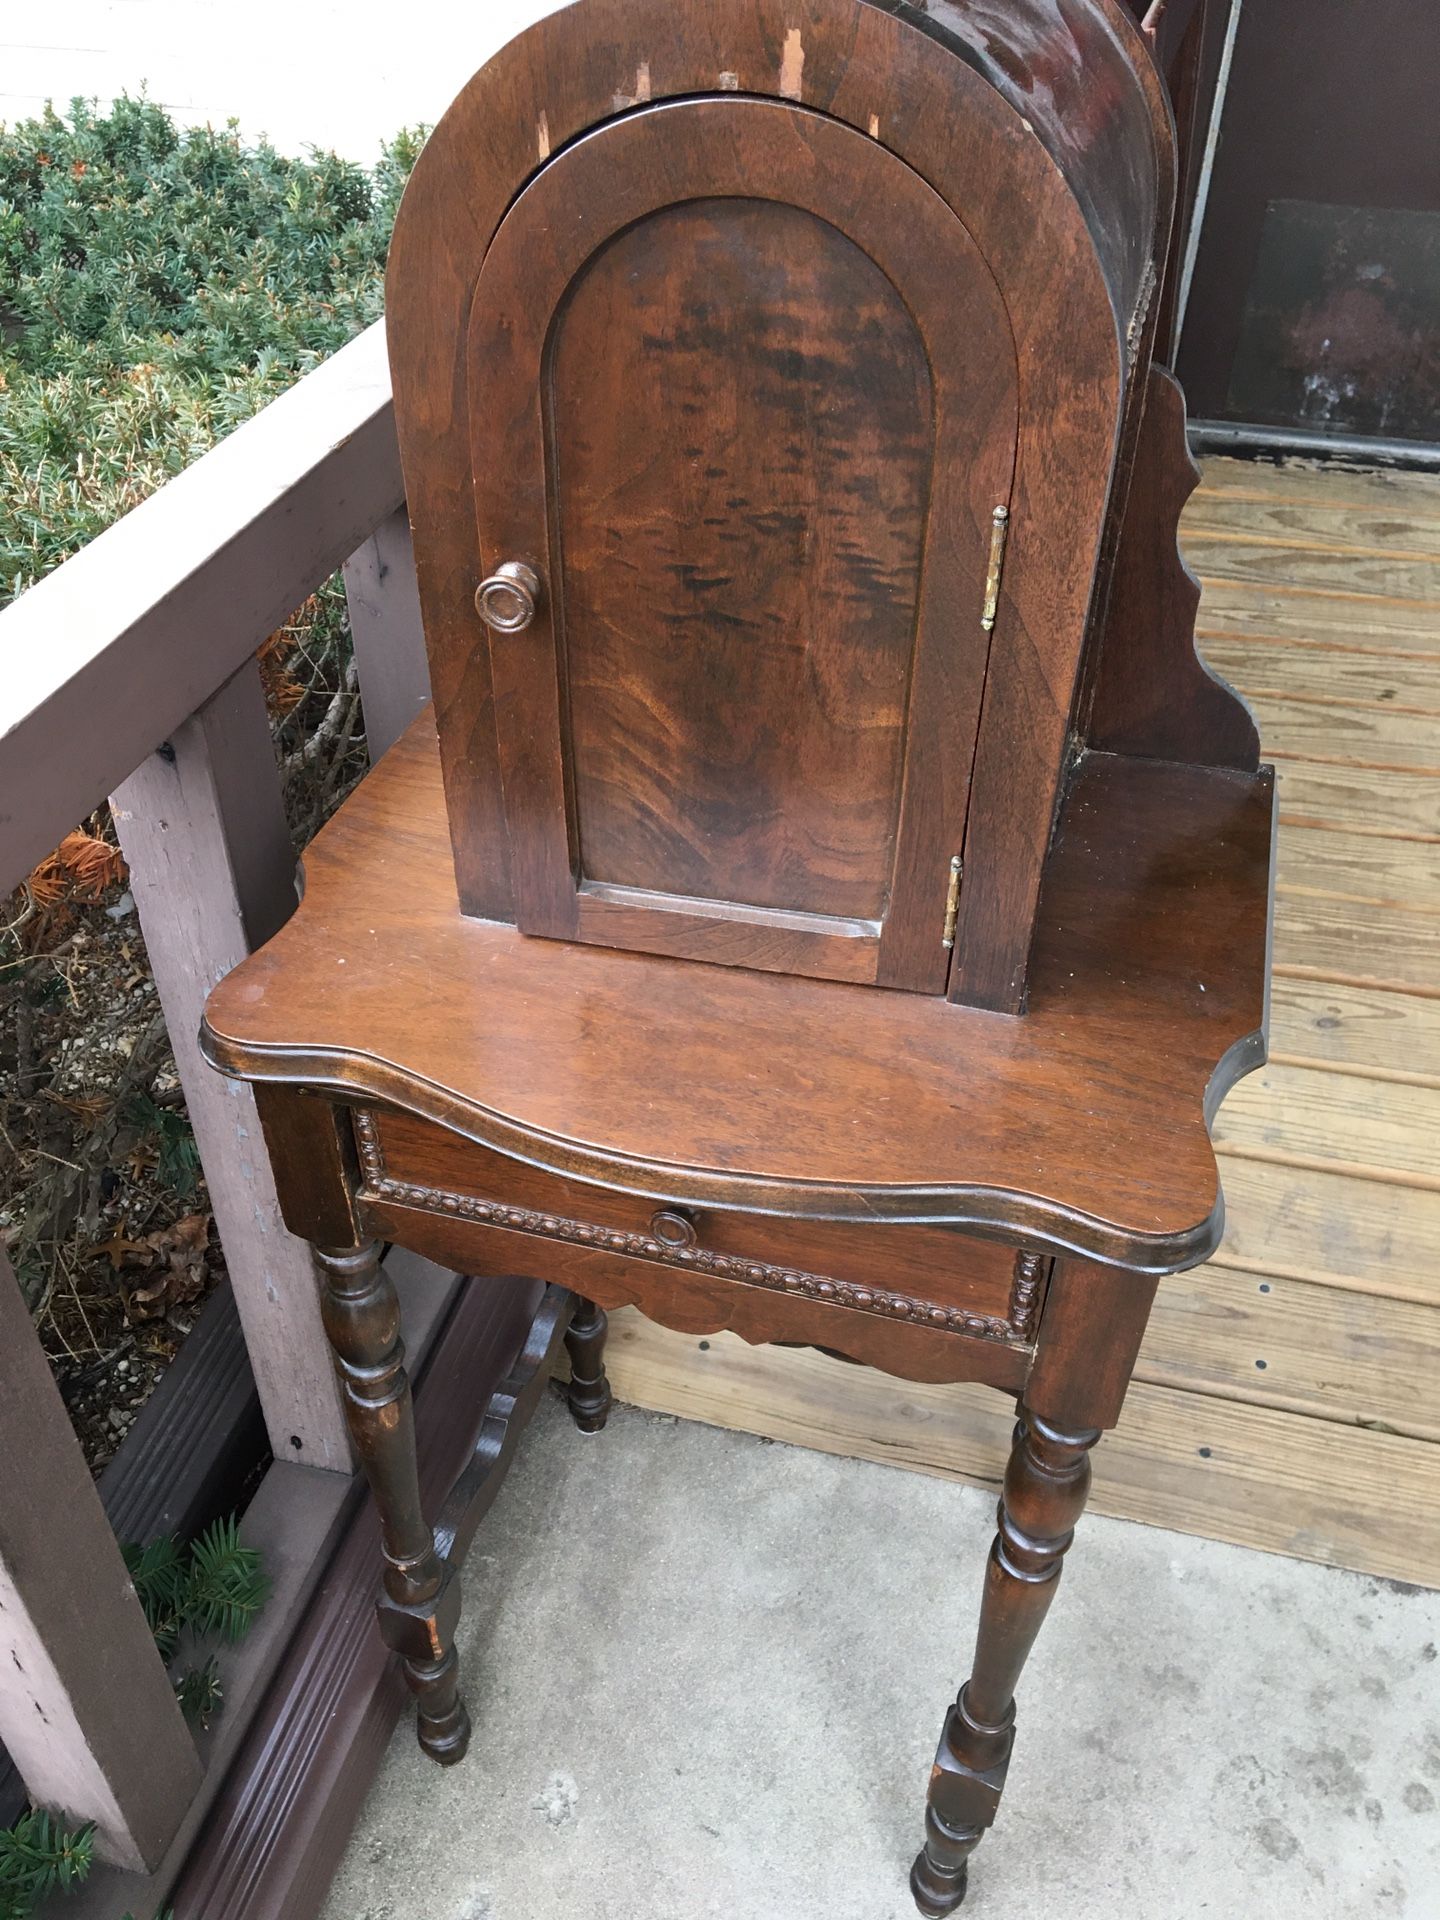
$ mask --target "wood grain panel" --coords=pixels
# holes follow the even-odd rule
[[[1092,1510],[1387,1577],[1440,1584],[1440,1509],[1433,1497],[1433,1451],[1429,1443],[1359,1427],[1341,1433],[1334,1423],[1206,1394],[1135,1382],[1118,1428],[1096,1448]],[[622,1311],[613,1317],[607,1361],[616,1396],[632,1404],[841,1454],[997,1488],[1009,1445],[1014,1410],[1002,1396],[981,1388],[904,1385],[812,1353],[748,1348],[732,1336],[714,1336],[704,1348]]]
[[[626,230],[584,270],[560,316],[551,350],[549,399],[561,553],[573,783],[582,877],[655,891],[870,920],[884,913],[897,829],[905,719],[935,405],[923,342],[898,293],[871,259],[833,227],[795,206],[719,199],[668,208]]]
[[[950,968],[943,936],[951,861],[966,843],[971,770],[991,644],[980,618],[994,511],[1008,512],[1018,429],[1017,368],[1010,319],[990,268],[964,226],[919,175],[858,131],[784,103],[711,98],[654,107],[595,131],[544,167],[514,203],[487,253],[472,303],[468,371],[477,526],[486,566],[523,559],[542,582],[534,619],[522,636],[492,631],[489,650],[518,926],[533,934],[939,993]]]

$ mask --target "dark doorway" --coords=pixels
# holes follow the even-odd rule
[[[1194,419],[1253,424],[1307,438],[1367,437],[1420,444],[1440,442],[1440,81],[1440,7],[1423,0],[1241,0],[1214,167],[1180,340],[1179,367]]]

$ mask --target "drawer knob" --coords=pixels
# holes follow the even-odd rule
[[[650,1223],[652,1236],[667,1248],[680,1249],[694,1247],[697,1237],[694,1223],[685,1213],[671,1209],[661,1209],[654,1214]]]
[[[522,562],[503,562],[476,590],[476,605],[482,619],[494,632],[511,633],[523,631],[533,620],[540,591],[540,580],[534,569]]]

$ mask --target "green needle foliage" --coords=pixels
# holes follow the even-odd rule
[[[121,1548],[129,1574],[162,1657],[171,1660],[185,1633],[197,1638],[217,1634],[234,1643],[243,1637],[268,1597],[270,1588],[258,1552],[241,1544],[234,1516],[218,1520],[186,1549],[168,1535],[143,1546],[128,1544]],[[48,1812],[30,1811],[0,1836],[0,1920],[26,1920],[52,1891],[68,1891],[88,1874],[92,1864],[93,1826],[68,1831]],[[216,1658],[212,1655],[201,1663],[186,1666],[174,1681],[176,1697],[188,1721],[206,1728],[223,1703],[223,1687]]]
[[[12,1828],[0,1832],[0,1920],[27,1920],[44,1898],[56,1890],[68,1890],[86,1877],[92,1865],[93,1825],[74,1830],[64,1829],[48,1812],[28,1811]]]
[[[172,1648],[181,1630],[188,1627],[198,1634],[219,1633],[229,1641],[239,1641],[268,1597],[270,1587],[257,1550],[241,1545],[236,1517],[218,1519],[184,1551],[170,1535],[142,1547],[128,1543],[122,1550],[131,1579],[162,1652]]]
[[[173,1655],[181,1629],[186,1621],[189,1580],[189,1568],[184,1554],[173,1536],[164,1536],[143,1547],[125,1543],[122,1551],[132,1582],[161,1655],[167,1660]]]
[[[212,1655],[202,1666],[187,1668],[173,1684],[176,1696],[187,1722],[207,1729],[223,1702],[223,1689],[216,1658]]]
[[[242,1638],[270,1593],[270,1584],[262,1570],[259,1553],[240,1544],[237,1523],[233,1516],[227,1520],[218,1520],[192,1545],[185,1619],[199,1634],[217,1633],[232,1643]]]
[[[257,1551],[241,1544],[234,1516],[217,1521],[185,1550],[170,1536],[141,1547],[130,1543],[122,1548],[128,1571],[160,1653],[167,1662],[174,1656],[184,1633],[200,1638],[217,1634],[232,1643],[242,1638],[269,1596],[270,1585]],[[223,1689],[213,1656],[202,1665],[186,1667],[175,1681],[176,1694],[188,1719],[205,1727],[222,1705]]]
[[[400,134],[373,170],[319,152],[299,161],[242,141],[235,127],[180,132],[158,105],[122,98],[104,115],[77,99],[64,117],[54,112],[0,130],[0,605],[63,559],[381,314],[383,260],[399,194],[419,147],[418,135]]]

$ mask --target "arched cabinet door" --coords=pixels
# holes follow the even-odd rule
[[[1017,438],[1017,372],[1011,327],[996,282],[962,222],[913,169],[854,128],[786,102],[725,95],[641,109],[580,138],[540,169],[499,226],[475,288],[467,351],[471,444],[505,809],[519,928],[533,934],[928,992],[945,990],[953,863],[963,853],[968,791],[991,639],[983,615],[997,509],[1008,510]]]

